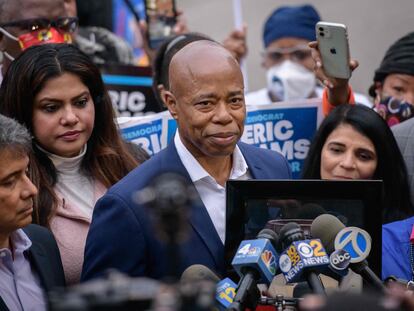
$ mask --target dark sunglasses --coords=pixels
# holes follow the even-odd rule
[[[75,31],[78,25],[78,17],[62,17],[52,20],[45,18],[38,18],[22,20],[14,21],[2,24],[0,24],[0,27],[17,27],[23,30],[30,31],[28,32],[44,29],[48,29],[54,27],[59,30],[65,32],[71,33]]]

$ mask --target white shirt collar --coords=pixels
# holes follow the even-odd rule
[[[193,183],[207,177],[213,178],[209,174],[200,164],[196,159],[184,145],[177,130],[174,138],[174,142],[177,150],[177,152]],[[236,179],[246,174],[248,169],[248,166],[237,144],[233,153],[233,164],[229,179]]]

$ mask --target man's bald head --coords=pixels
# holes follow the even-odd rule
[[[172,116],[177,122],[178,132],[183,143],[193,156],[200,160],[220,165],[221,161],[227,161],[233,152],[235,147],[243,132],[246,111],[244,101],[244,90],[243,77],[238,63],[227,49],[214,42],[202,40],[194,42],[186,46],[174,55],[171,61],[169,71],[170,89],[164,92],[164,100]]]
[[[221,45],[213,41],[201,40],[189,44],[176,53],[172,59],[170,64],[169,73],[170,89],[172,93],[179,96],[181,92],[188,90],[183,90],[183,86],[188,86],[188,83],[193,84],[196,76],[214,73],[216,69],[218,73],[222,69],[227,67],[231,70],[235,70],[242,80],[242,74],[238,63],[231,53]]]

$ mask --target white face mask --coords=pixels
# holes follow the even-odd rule
[[[285,101],[308,98],[314,90],[316,85],[316,78],[313,72],[312,72],[303,66],[290,60],[284,60],[282,63],[275,65],[268,69],[267,74],[267,87],[270,93],[279,100]]]

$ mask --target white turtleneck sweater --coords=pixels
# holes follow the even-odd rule
[[[53,163],[57,171],[57,182],[55,186],[55,190],[60,193],[65,200],[70,202],[77,207],[89,218],[91,218],[95,202],[94,185],[93,179],[88,177],[81,173],[80,167],[83,158],[86,153],[87,148],[86,144],[78,156],[68,158],[59,156],[51,153],[39,147],[44,152],[45,152]]]

